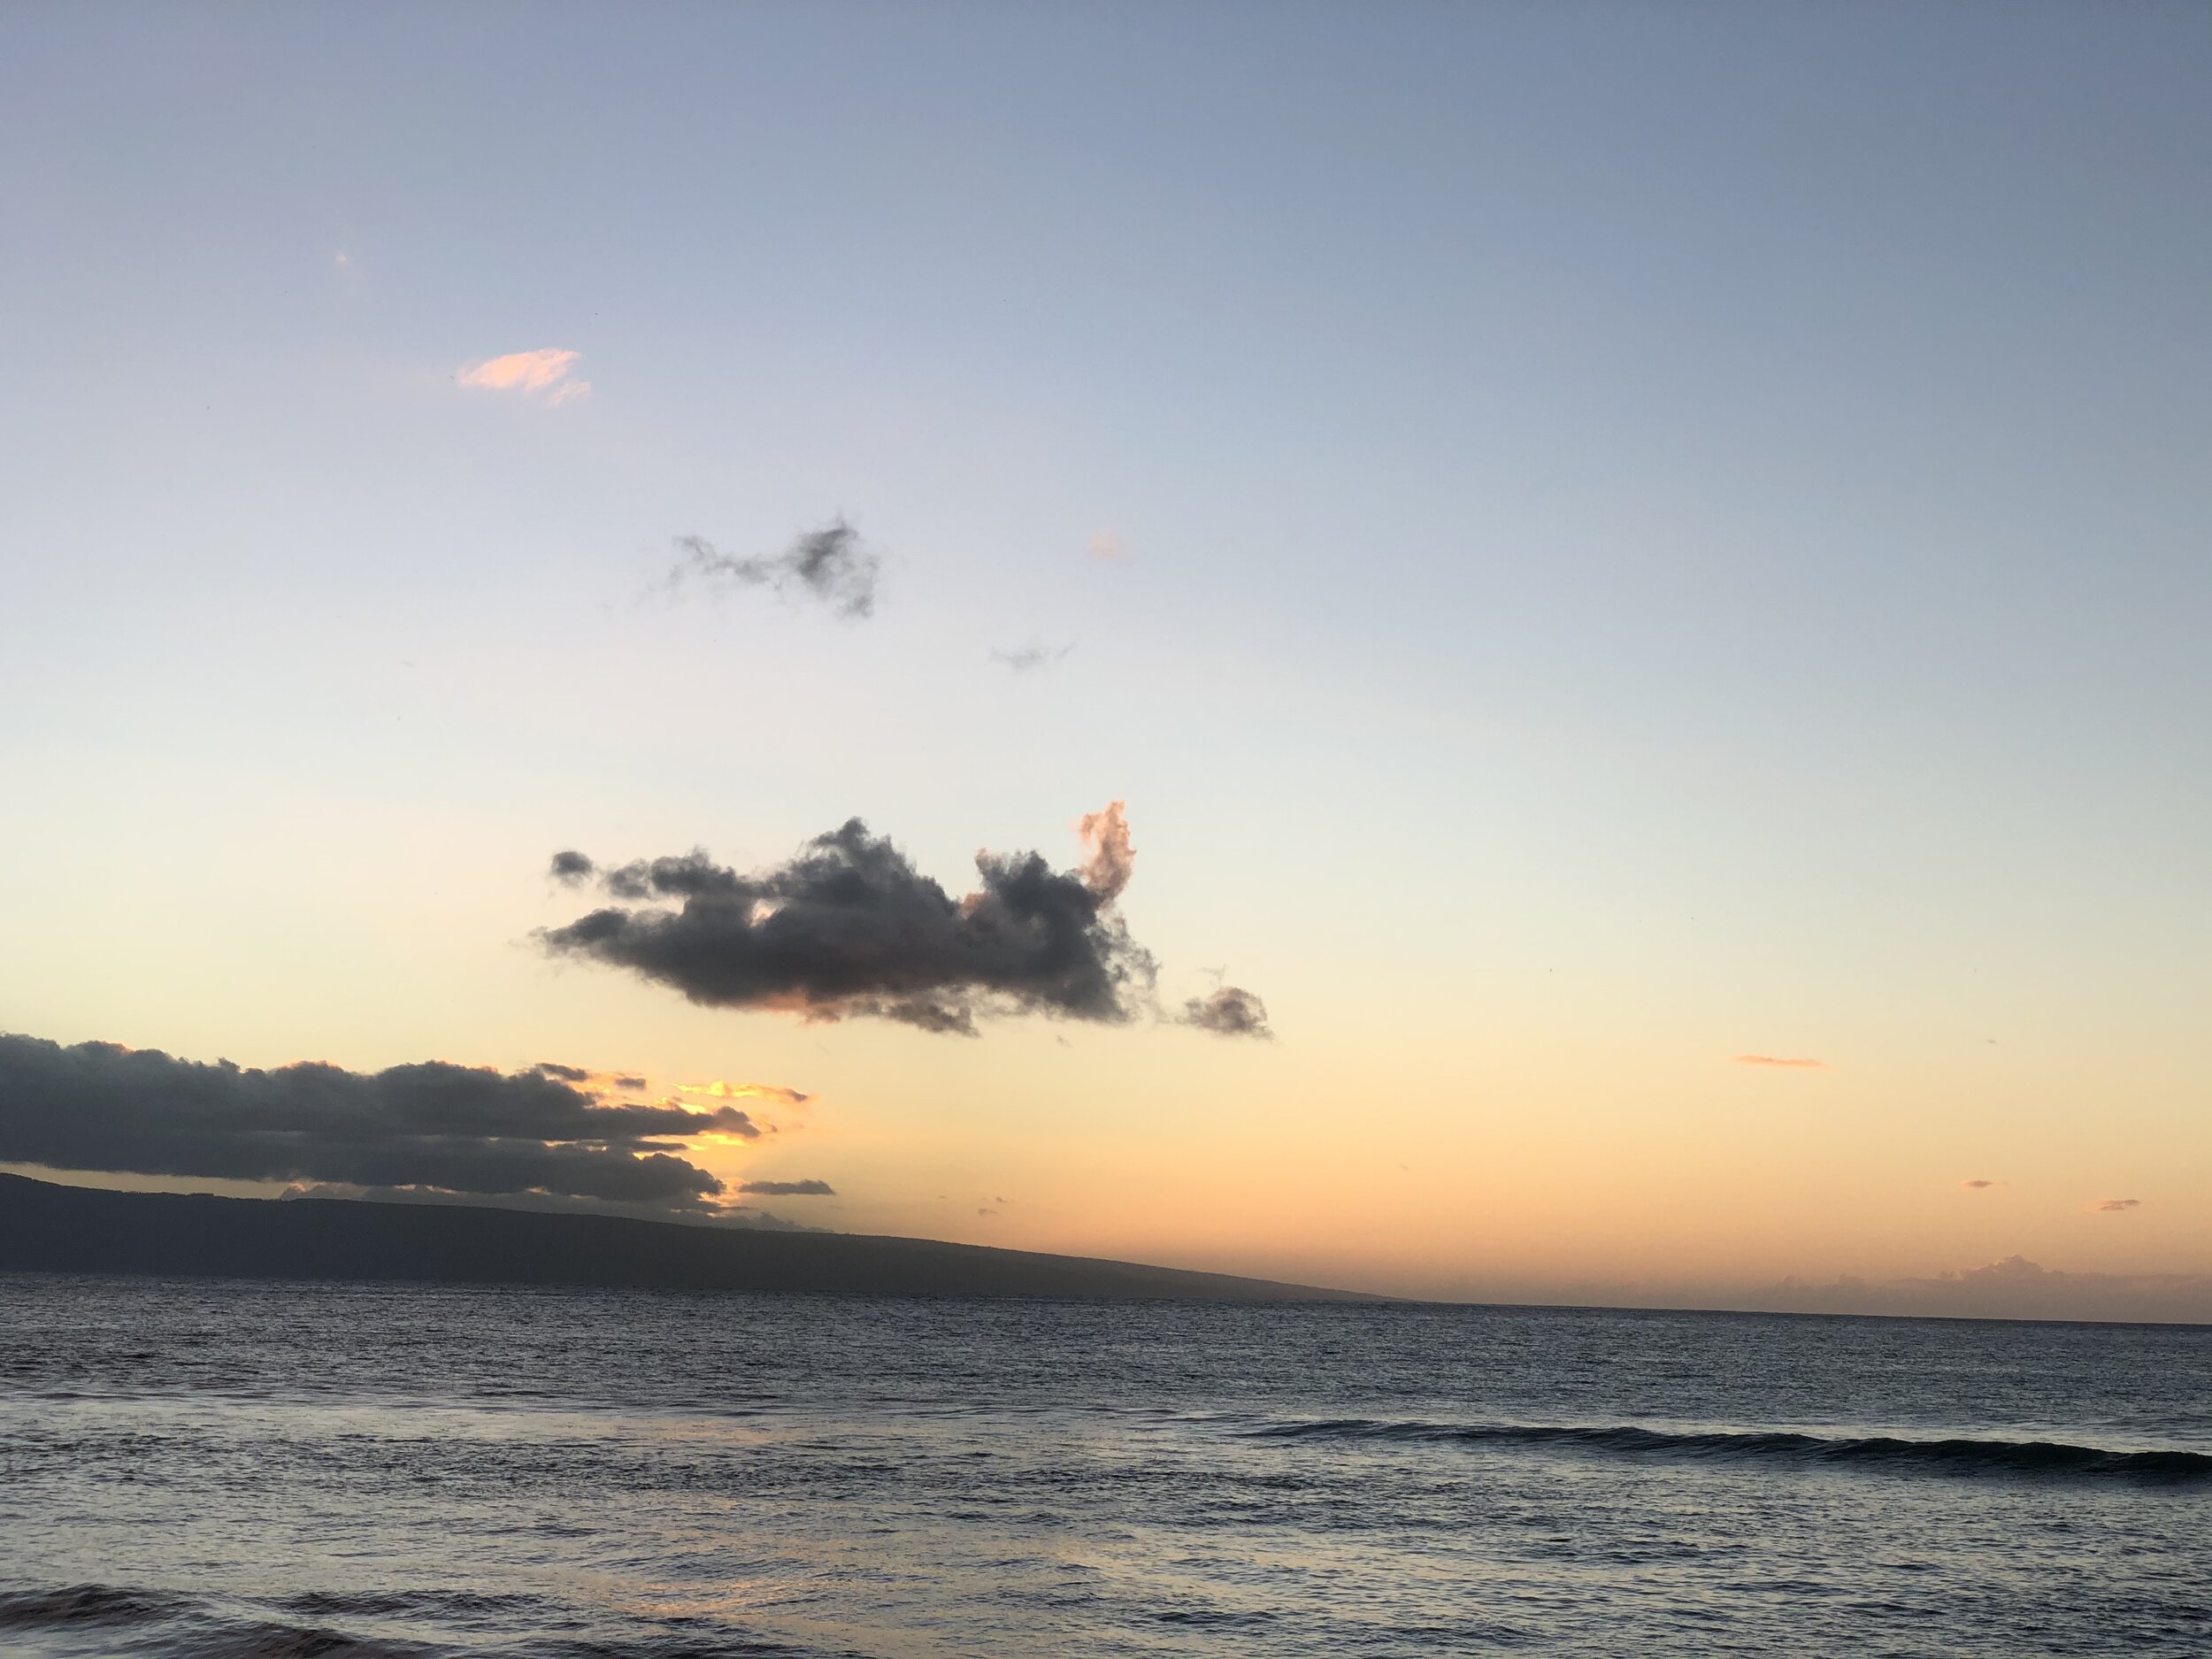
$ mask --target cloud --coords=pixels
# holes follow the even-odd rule
[[[603,1097],[611,1093],[641,1093],[649,1087],[649,1079],[641,1074],[599,1071],[553,1062],[541,1062],[529,1069],[539,1075],[572,1085],[595,1097]]]
[[[580,852],[569,850],[557,853],[552,858],[549,873],[552,879],[568,885],[573,885],[588,878],[593,873],[594,866],[591,860]]]
[[[677,1086],[677,1094],[719,1100],[761,1099],[792,1107],[803,1106],[812,1097],[801,1091],[779,1086],[750,1082],[735,1083],[716,1079],[703,1084]]]
[[[1131,937],[1113,902],[1127,881],[1134,860],[1120,803],[1082,819],[1087,856],[1078,872],[1055,872],[1038,853],[976,855],[979,887],[956,902],[857,818],[806,843],[788,864],[749,874],[713,864],[703,850],[603,870],[574,853],[556,856],[556,870],[588,870],[618,902],[537,935],[547,951],[627,969],[706,1006],[789,1010],[815,1020],[872,1016],[934,1032],[974,1034],[979,1016],[1029,1012],[1116,1025],[1150,1009],[1156,963]]]
[[[1109,562],[1121,562],[1128,557],[1128,549],[1120,536],[1110,529],[1102,529],[1091,537],[1087,545],[1087,550],[1092,557]]]
[[[765,1129],[743,1110],[726,1106],[699,1115],[711,1120],[696,1133],[702,1135],[756,1141],[773,1129]],[[685,1110],[680,1102],[671,1099],[662,1102],[663,1107],[671,1110]]]
[[[490,358],[465,367],[457,373],[457,382],[463,387],[476,389],[513,392],[525,397],[549,394],[544,400],[550,405],[557,406],[589,396],[590,382],[567,378],[580,356],[576,350],[548,348]]]
[[[1087,853],[1077,872],[1086,887],[1105,902],[1115,900],[1126,887],[1133,876],[1135,855],[1123,800],[1113,801],[1099,811],[1084,814],[1075,825]]]
[[[747,1194],[793,1196],[834,1195],[834,1189],[827,1183],[818,1179],[808,1179],[790,1181],[772,1180],[756,1180],[741,1182],[737,1190]]]
[[[420,1187],[467,1194],[540,1194],[689,1211],[711,1211],[724,1183],[680,1156],[683,1141],[712,1135],[757,1139],[763,1131],[739,1108],[604,1103],[575,1082],[537,1068],[510,1075],[442,1062],[400,1065],[369,1074],[313,1061],[263,1071],[96,1042],[68,1047],[22,1035],[0,1035],[0,1161],[54,1169],[209,1179],[345,1184],[367,1188]]]
[[[2103,1200],[2095,1203],[2093,1207],[2096,1212],[2116,1212],[2131,1210],[2141,1207],[2143,1200],[2130,1197]]]
[[[1992,1187],[1998,1183],[1989,1179],[1978,1178],[1963,1179],[1960,1184],[1962,1188],[1970,1189],[1985,1189]]]
[[[1254,1037],[1264,1041],[1273,1040],[1264,1003],[1255,994],[1237,987],[1225,985],[1205,998],[1189,998],[1176,1022],[1221,1035]]]
[[[1826,1071],[1831,1069],[1826,1063],[1816,1059],[1803,1057],[1786,1057],[1752,1054],[1744,1054],[1732,1057],[1732,1064],[1748,1066]]]
[[[720,553],[707,541],[693,534],[676,538],[675,544],[681,556],[666,580],[671,591],[680,588],[687,578],[749,586],[765,586],[785,594],[795,589],[820,601],[847,618],[865,618],[872,613],[881,560],[859,537],[857,532],[841,517],[823,528],[800,534],[780,555],[745,557]]]
[[[1075,648],[1073,642],[1056,646],[1048,646],[1040,642],[1018,649],[993,650],[992,658],[1018,674],[1033,672],[1055,664],[1065,659]]]
[[[1932,1317],[2212,1322],[2212,1275],[2076,1273],[2049,1269],[2016,1255],[1985,1265],[1927,1278],[1873,1281],[1847,1276],[1823,1285],[1788,1279],[1752,1300],[1755,1305],[1777,1310],[1920,1315]]]

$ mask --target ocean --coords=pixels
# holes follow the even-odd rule
[[[46,1655],[773,1655],[1020,1659],[1026,1655],[1970,1655],[2212,1654],[2212,1329],[1414,1305],[979,1301],[0,1275],[0,1654]]]

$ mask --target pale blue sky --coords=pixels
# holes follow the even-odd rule
[[[1126,796],[1141,852],[1129,913],[1180,990],[1226,961],[1310,1056],[1455,1079],[1484,1043],[1514,1078],[1664,1026],[1697,1051],[1797,1047],[1886,1080],[1878,1110],[1917,1123],[1965,1089],[2055,1181],[2093,1118],[2135,1157],[2110,1179],[2187,1167],[2161,1259],[2212,1269],[2212,1152],[2173,1137],[2201,1117],[2212,874],[2212,11],[2184,5],[13,8],[0,21],[0,767],[1,1028],[285,1058],[522,1060],[574,1025],[515,941],[541,919],[544,856],[572,843],[612,857],[704,844],[749,864],[858,812],[950,882],[979,844],[1065,850],[1073,814]],[[649,592],[678,533],[754,554],[842,511],[889,560],[878,616],[850,625],[758,593],[678,603]],[[563,407],[454,386],[463,365],[544,347],[574,350],[592,396]],[[1989,1038],[2039,1050],[2016,1080],[1962,1083]],[[1017,678],[993,649],[1072,642],[1064,663]],[[690,1056],[737,1016],[644,1035]],[[1406,1106],[1409,1142],[1457,1104]]]

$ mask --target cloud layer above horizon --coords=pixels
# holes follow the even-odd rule
[[[265,1071],[178,1059],[160,1051],[92,1041],[68,1047],[25,1035],[0,1035],[0,1161],[61,1170],[257,1181],[292,1181],[501,1196],[527,1194],[712,1215],[726,1183],[680,1156],[683,1141],[710,1136],[758,1139],[764,1129],[749,1114],[728,1103],[701,1110],[677,1104],[605,1103],[565,1075],[580,1069],[548,1064],[514,1074],[434,1061],[364,1073],[311,1061]]]
[[[1963,1317],[2212,1322],[2212,1275],[2199,1273],[2072,1272],[2050,1269],[2016,1254],[1987,1264],[1931,1277],[1872,1280],[1848,1275],[1824,1284],[1788,1278],[1749,1300],[1753,1306],[1793,1311]]]

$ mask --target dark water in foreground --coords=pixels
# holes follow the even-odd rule
[[[1496,1309],[925,1302],[672,1294],[185,1283],[0,1276],[0,1653],[44,1655],[1866,1655],[2212,1654],[2212,1329],[1993,1325]]]

